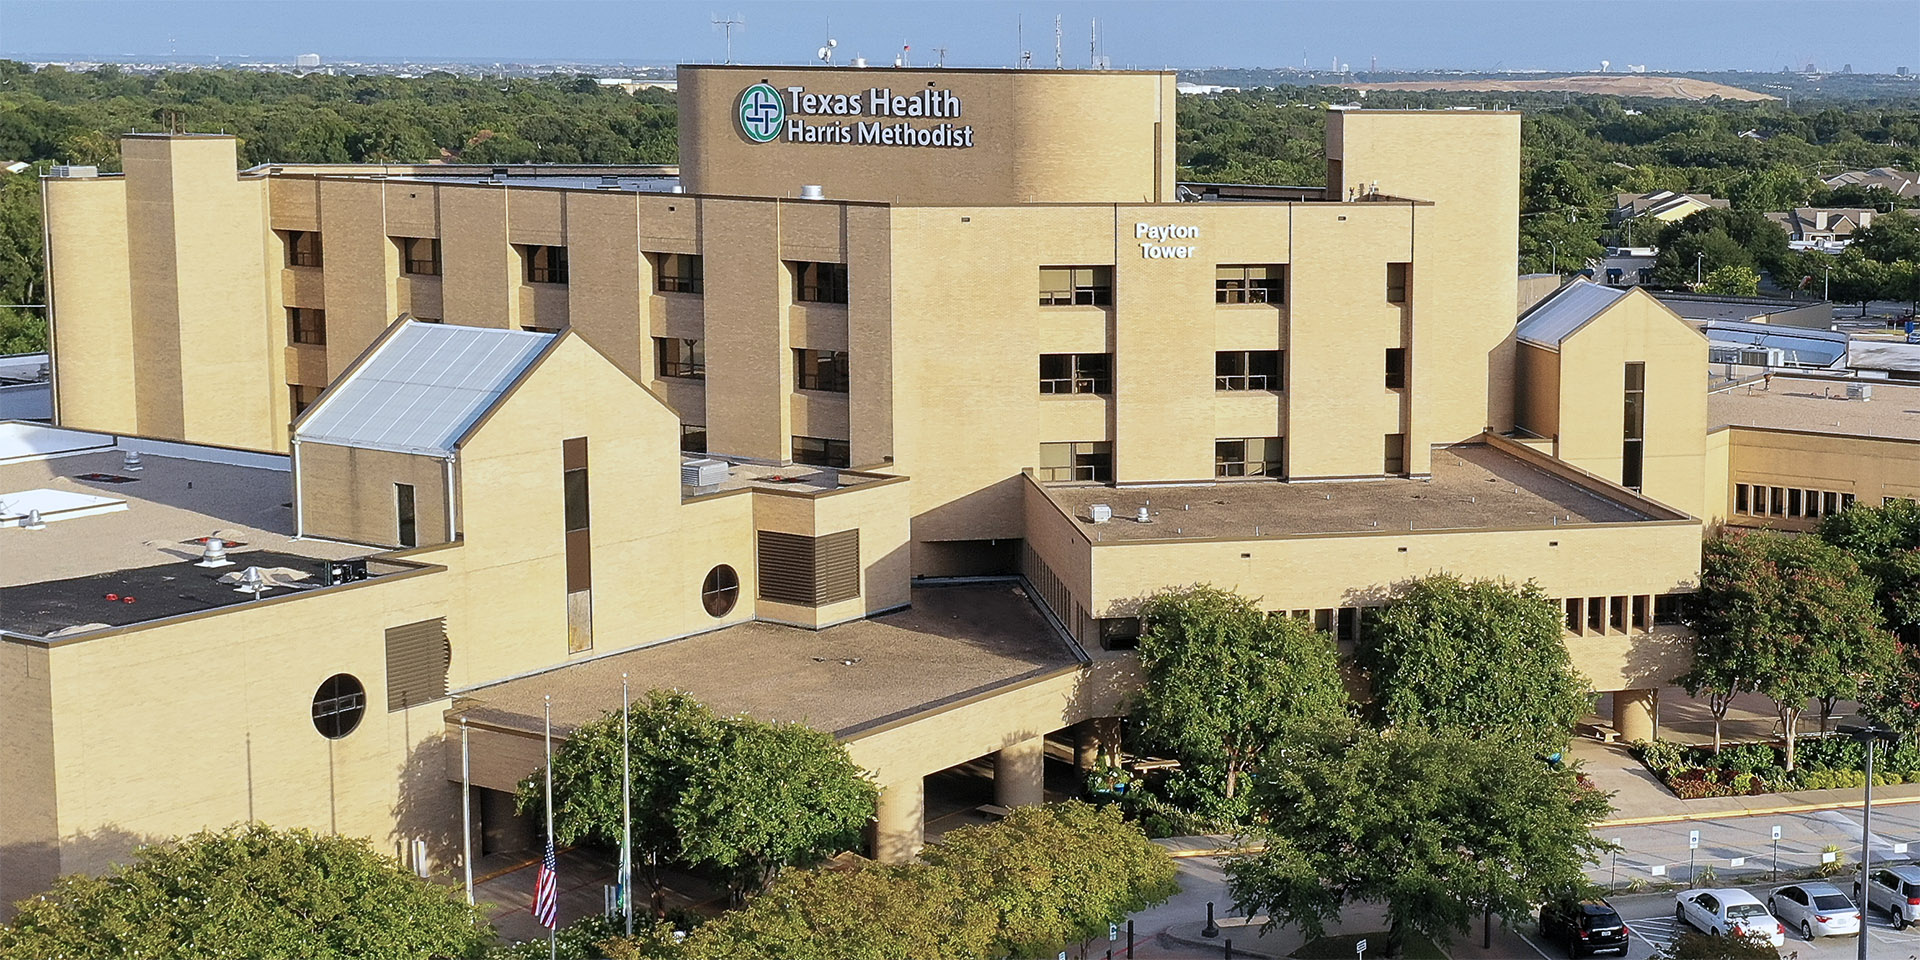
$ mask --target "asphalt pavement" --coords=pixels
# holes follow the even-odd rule
[[[1858,868],[1861,846],[1861,814],[1858,809],[1731,817],[1603,828],[1595,832],[1604,840],[1617,841],[1623,849],[1616,857],[1608,857],[1589,868],[1590,879],[1611,889],[1621,889],[1637,880],[1649,884],[1692,884],[1695,878],[1711,875],[1720,883],[1760,883],[1774,877],[1773,827],[1779,827],[1778,876],[1795,878],[1821,866],[1828,845],[1840,848],[1832,853],[1848,865],[1847,882]],[[1873,812],[1872,853],[1875,862],[1908,862],[1920,857],[1920,802],[1876,807]]]

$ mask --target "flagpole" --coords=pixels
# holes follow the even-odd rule
[[[545,757],[545,812],[547,845],[551,850],[553,839],[552,776],[551,765],[552,759],[551,736],[551,695],[544,697],[543,724],[543,734]],[[550,960],[557,960],[557,880],[555,886],[555,904],[556,922],[548,927],[549,931]]]
[[[622,731],[623,735],[622,793],[623,829],[620,884],[624,902],[623,907],[626,936],[631,937],[633,933],[633,911],[631,843],[630,754],[630,707],[628,674],[622,673],[623,691]]]
[[[470,795],[470,757],[468,739],[468,727],[466,719],[463,715],[460,719],[461,726],[462,760],[463,839],[463,856],[466,900],[469,906],[475,905],[472,848],[471,802]]]

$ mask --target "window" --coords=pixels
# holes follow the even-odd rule
[[[703,258],[699,255],[662,253],[654,255],[656,271],[656,290],[660,292],[702,294],[704,289],[703,274]]]
[[[1405,455],[1406,451],[1406,434],[1389,434],[1384,437],[1384,458],[1383,471],[1389,475],[1397,475],[1406,473]]]
[[[443,617],[385,629],[388,710],[392,712],[446,698],[448,694],[448,672],[450,653]]]
[[[1839,493],[1829,491],[1822,494],[1823,510],[1823,515],[1831,515],[1837,512],[1839,507]]]
[[[587,530],[590,522],[588,474],[585,467],[564,470],[563,479],[564,515],[565,531],[570,532]]]
[[[1582,598],[1566,598],[1564,602],[1565,612],[1565,631],[1576,633],[1580,631],[1583,618]]]
[[[1586,602],[1587,618],[1587,629],[1597,632],[1603,629],[1605,622],[1607,597],[1589,597]]]
[[[1073,305],[1110,306],[1112,302],[1112,266],[1063,267],[1041,267],[1039,273],[1039,306],[1066,306]]]
[[[1680,623],[1682,595],[1677,594],[1657,595],[1653,598],[1653,622],[1657,625],[1672,625]]]
[[[340,739],[350,734],[359,724],[365,712],[366,702],[364,686],[353,676],[342,673],[330,677],[320,685],[312,701],[312,720],[319,733],[329,739]]]
[[[285,235],[286,241],[286,265],[298,267],[322,267],[322,246],[320,233],[311,231],[287,231]]]
[[[1402,389],[1406,387],[1407,372],[1406,367],[1406,348],[1388,348],[1385,352],[1384,382],[1386,389]]]
[[[1854,494],[1848,493],[1841,493],[1840,498],[1839,511],[1842,512],[1852,509],[1856,499]]]
[[[1636,595],[1631,598],[1632,606],[1631,621],[1634,625],[1642,629],[1651,627],[1649,597],[1645,595]]]
[[[704,379],[704,341],[696,339],[676,338],[654,338],[657,361],[657,376],[664,378],[670,377],[693,379]]]
[[[1749,484],[1735,484],[1735,512],[1744,513],[1749,512]]]
[[[1769,514],[1775,516],[1784,516],[1784,488],[1778,487],[1769,487]]]
[[[792,440],[792,458],[795,463],[846,469],[850,464],[849,441],[840,439],[794,436]]]
[[[811,302],[835,304],[846,304],[848,300],[848,275],[847,266],[843,264],[812,262],[795,262],[791,264],[793,270],[795,299],[800,302]]]
[[[1082,481],[1112,482],[1112,447],[1110,442],[1073,442],[1069,443],[1040,443],[1038,479],[1049,482]]]
[[[1284,283],[1286,266],[1281,265],[1221,265],[1216,268],[1216,304],[1280,304],[1284,302]]]
[[[683,423],[681,427],[680,448],[682,452],[691,453],[707,453],[707,427],[703,424],[689,424]]]
[[[1819,491],[1813,490],[1804,490],[1804,516],[1811,518],[1817,518],[1821,516],[1820,509],[1820,498]]]
[[[1787,517],[1798,517],[1802,515],[1802,490],[1798,488],[1789,488],[1787,492]]]
[[[1217,478],[1248,476],[1284,477],[1284,438],[1216,439],[1215,465]]]
[[[1386,299],[1388,303],[1403,304],[1408,301],[1408,289],[1411,264],[1403,262],[1386,264]]]
[[[763,599],[809,606],[816,606],[857,598],[860,594],[859,530],[848,530],[815,537],[764,530],[758,533],[758,595]]]
[[[796,389],[848,393],[848,377],[847,356],[846,352],[793,349]]]
[[[1643,487],[1645,409],[1645,363],[1631,362],[1625,365],[1622,485],[1637,492]]]
[[[1282,368],[1283,351],[1271,350],[1216,352],[1216,390],[1227,391],[1263,390],[1278,391],[1285,389]]]
[[[701,587],[701,598],[704,609],[713,617],[724,617],[733,610],[737,602],[739,591],[739,578],[733,567],[724,564],[714,567],[706,576]]]
[[[441,272],[441,263],[440,240],[431,238],[395,238],[401,248],[403,272],[410,275],[429,276],[439,276]]]
[[[1097,631],[1102,648],[1109,650],[1127,650],[1136,649],[1142,628],[1139,616],[1095,619]]]
[[[411,484],[402,484],[396,483],[395,490],[397,533],[397,541],[401,547],[417,547],[417,533],[415,499],[415,487]]]
[[[324,310],[310,308],[290,307],[286,309],[289,326],[289,341],[294,344],[313,345],[326,345],[326,319]]]
[[[1042,395],[1063,394],[1112,394],[1112,354],[1041,354],[1039,360],[1040,375],[1039,388]]]
[[[563,246],[531,245],[522,248],[526,283],[567,284],[568,280],[567,248]]]
[[[316,386],[289,384],[290,407],[293,416],[297,418],[317,399],[323,388]]]
[[[1626,630],[1627,622],[1627,598],[1623,596],[1609,597],[1609,628],[1617,632]]]

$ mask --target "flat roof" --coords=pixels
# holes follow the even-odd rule
[[[728,463],[728,476],[724,482],[705,486],[682,486],[683,499],[745,489],[761,489],[807,493],[821,493],[898,478],[860,471],[796,464],[783,467],[765,464],[722,461]],[[683,456],[683,463],[697,458]]]
[[[802,722],[843,737],[1002,686],[1076,666],[1080,661],[1017,583],[1009,581],[946,586],[914,586],[908,609],[815,631],[761,622],[747,623],[465,691],[457,709],[473,721],[537,734],[541,730],[543,697],[551,695],[555,729],[568,731],[620,706],[622,672],[630,674],[636,696],[651,688],[671,688],[690,693],[721,715],[744,713],[762,720]]]
[[[675,193],[680,185],[680,177],[664,175],[550,175],[527,171],[539,169],[514,165],[507,176],[497,177],[491,174],[414,172],[382,174],[370,171],[362,173],[326,173],[321,176],[416,182],[551,188],[616,192]]]
[[[1043,492],[1090,539],[1100,543],[1187,539],[1236,539],[1366,533],[1543,528],[1578,524],[1642,522],[1669,519],[1650,504],[1573,482],[1487,444],[1465,444],[1434,450],[1431,479],[1396,478],[1310,482],[1238,481],[1166,487],[1112,487],[1088,485],[1044,485]],[[1112,507],[1111,521],[1092,523],[1089,509],[1097,503]],[[1134,519],[1141,506],[1149,507],[1152,523],[1143,524]]]
[[[1853,436],[1920,441],[1920,385],[1902,385],[1884,380],[1810,378],[1775,375],[1724,388],[1708,394],[1709,428],[1728,426],[1780,429]],[[1871,400],[1846,400],[1849,384],[1871,387]]]

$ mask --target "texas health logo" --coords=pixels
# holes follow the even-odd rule
[[[786,120],[786,110],[779,92],[768,84],[760,83],[747,87],[740,96],[737,114],[742,132],[751,140],[757,143],[771,142],[780,136]]]

